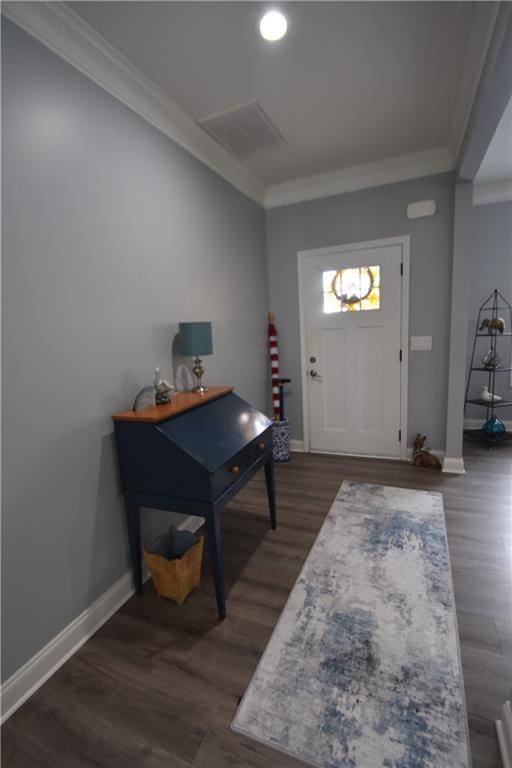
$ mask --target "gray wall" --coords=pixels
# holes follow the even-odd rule
[[[478,313],[479,308],[496,287],[511,304],[512,302],[512,202],[473,206],[470,284],[470,309],[469,314],[467,366],[469,368]],[[508,400],[512,400],[512,390],[510,386],[510,375],[506,373],[496,374],[496,384],[495,393]],[[509,365],[511,346],[511,338],[504,338],[498,343],[498,351],[503,350],[501,357],[503,363]],[[465,415],[469,418],[484,419],[486,412],[476,406],[469,406]],[[474,374],[472,381],[472,394],[478,396],[479,385],[487,384],[486,378],[479,374]],[[501,410],[498,415],[507,420],[512,420],[512,407]],[[486,339],[480,339],[478,348],[479,358],[487,351]]]
[[[433,348],[431,352],[409,352],[409,437],[419,431],[429,436],[429,445],[435,449],[444,449],[445,437],[448,344],[449,340],[453,199],[453,174],[442,174],[274,209],[267,212],[267,252],[271,309],[275,311],[280,343],[280,375],[292,377],[288,407],[293,438],[302,439],[302,415],[299,318],[297,276],[297,251],[407,234],[411,235],[410,335],[433,335]],[[434,218],[407,221],[406,208],[408,203],[433,197],[437,203],[437,212]]]
[[[138,387],[151,381],[155,364],[169,377],[172,340],[179,320],[212,320],[214,332],[214,355],[206,360],[207,382],[234,385],[239,394],[260,408],[265,405],[267,384],[265,231],[263,211],[119,102],[9,22],[2,21],[3,129],[3,524],[2,547],[3,674],[6,678],[127,571],[127,546],[113,450],[111,412],[130,406]]]

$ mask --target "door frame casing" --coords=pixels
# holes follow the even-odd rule
[[[401,246],[403,270],[401,284],[401,342],[402,358],[400,376],[400,426],[402,439],[400,443],[400,453],[399,460],[407,460],[408,456],[407,441],[408,393],[408,359],[409,337],[409,311],[410,235],[404,235],[388,238],[344,244],[316,249],[303,250],[297,253],[298,269],[298,288],[301,366],[302,405],[303,427],[303,448],[305,452],[309,452],[311,443],[309,413],[307,370],[306,328],[306,312],[304,298],[304,267],[307,259],[314,257],[334,255],[340,253],[396,245]]]

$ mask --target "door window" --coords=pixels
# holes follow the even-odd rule
[[[352,311],[366,311],[380,308],[380,266],[370,266],[352,267],[336,270],[328,270],[322,272],[323,296],[323,310],[324,314]]]

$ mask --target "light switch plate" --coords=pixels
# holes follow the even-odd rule
[[[432,351],[432,336],[416,336],[411,338],[411,342],[410,347],[412,351]]]

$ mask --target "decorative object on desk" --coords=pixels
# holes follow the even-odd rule
[[[497,417],[493,416],[484,423],[482,427],[483,432],[488,435],[500,435],[506,433],[506,427],[503,421]]]
[[[484,318],[481,323],[479,328],[479,332],[487,328],[489,336],[493,331],[497,331],[501,334],[503,334],[505,330],[505,322],[503,318]]]
[[[170,403],[172,399],[174,388],[167,380],[162,380],[160,374],[160,368],[156,367],[154,371],[154,383],[156,404],[159,405]]]
[[[132,411],[142,411],[150,407],[154,407],[156,403],[156,394],[154,386],[144,386],[138,393],[135,398]]]
[[[441,470],[442,466],[440,460],[434,455],[429,452],[428,448],[425,447],[427,436],[422,436],[417,432],[413,445],[413,451],[410,463],[416,467],[421,467],[436,470]]]
[[[304,764],[337,768],[469,768],[470,758],[457,624],[441,494],[344,481],[295,584],[232,722],[233,730],[301,760]]]
[[[175,384],[177,392],[184,392],[191,391],[194,385],[194,382],[192,374],[187,366],[183,364],[179,364],[176,370],[175,377]]]
[[[270,357],[271,371],[272,394],[274,418],[277,421],[284,418],[280,411],[280,394],[278,381],[279,379],[279,355],[277,331],[275,325],[275,314],[272,312],[268,312],[268,341]]]
[[[491,348],[482,359],[482,362],[485,368],[489,369],[493,369],[500,368],[502,364],[498,354],[497,354],[496,350]]]
[[[487,385],[483,385],[480,397],[482,401],[491,403],[492,402],[498,402],[502,400],[501,397],[490,392]]]
[[[180,342],[181,353],[185,356],[194,357],[193,371],[196,378],[196,385],[192,390],[201,395],[209,390],[202,383],[202,378],[204,373],[204,369],[202,365],[201,355],[210,355],[213,353],[212,338],[212,327],[210,322],[184,322],[179,324]]]
[[[203,546],[203,536],[198,541],[186,550],[182,556],[171,559],[161,555],[150,552],[149,548],[144,550],[144,556],[149,568],[155,588],[159,596],[174,600],[177,604],[182,604],[188,596],[200,583]]]

